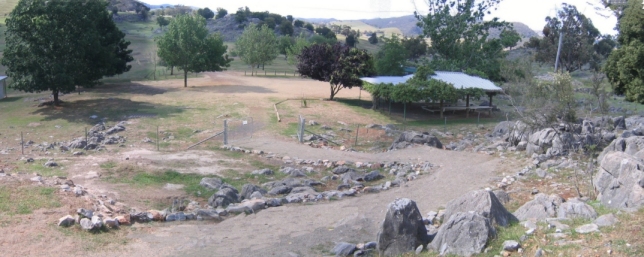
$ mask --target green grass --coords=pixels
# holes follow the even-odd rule
[[[185,173],[180,173],[173,170],[169,170],[157,172],[148,172],[132,167],[125,166],[112,168],[107,173],[105,180],[111,183],[121,183],[141,187],[161,187],[168,183],[184,185],[184,189],[186,193],[192,196],[199,196],[199,192],[203,193],[203,195],[208,195],[209,190],[199,185],[199,183],[204,176],[204,175]]]
[[[30,214],[35,210],[43,208],[47,208],[47,209],[60,207],[61,205],[55,193],[57,188],[47,187],[35,187],[27,186],[14,188],[7,186],[0,186],[0,212],[0,216],[9,215],[7,216]]]
[[[121,246],[127,245],[128,241],[127,234],[129,230],[134,230],[130,227],[122,227],[118,229],[110,229],[104,228],[100,230],[84,231],[80,227],[76,226],[68,228],[63,227],[59,227],[52,223],[52,227],[64,236],[74,238],[74,241],[76,241],[83,251],[90,252],[99,251],[108,247],[112,247],[109,249],[118,250],[114,246],[122,245]]]
[[[44,164],[47,160],[36,160],[32,163],[28,163],[21,161],[16,163],[18,172],[36,173],[44,177],[49,177],[58,176],[62,177],[67,176],[67,172],[63,170],[60,163],[58,167],[45,167]]]

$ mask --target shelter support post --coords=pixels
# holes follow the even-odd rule
[[[470,104],[469,105],[470,95],[468,95],[470,94],[466,95],[466,117],[469,118]]]

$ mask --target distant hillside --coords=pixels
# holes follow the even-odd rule
[[[332,18],[297,18],[299,19],[307,22],[314,23],[322,23],[324,24],[333,22],[338,20]]]
[[[366,32],[379,32],[383,34],[388,37],[394,34],[400,35],[404,33],[398,28],[394,27],[379,28],[369,25],[361,21],[355,20],[351,21],[335,21],[328,23],[329,25],[350,26],[354,30],[359,30],[363,34]]]
[[[152,5],[150,4],[144,3],[145,5],[151,9],[158,9],[172,7],[175,5],[169,4]]]
[[[239,36],[243,33],[244,27],[249,25],[251,23],[257,24],[261,22],[258,18],[251,18],[244,22],[245,23],[240,24],[235,21],[235,14],[230,14],[220,19],[211,19],[207,21],[207,27],[210,32],[213,33],[217,32],[221,34],[225,42],[235,42]],[[302,33],[306,38],[310,38],[313,34],[312,32],[304,28],[299,28],[295,27],[293,35],[297,36]],[[276,27],[274,31],[277,35],[281,35],[280,29]]]
[[[407,15],[407,16],[388,18],[364,19],[359,21],[377,28],[398,28],[404,36],[416,36],[421,34],[422,30],[416,25],[418,21],[413,15]]]

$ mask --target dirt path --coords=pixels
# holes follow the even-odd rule
[[[379,193],[334,201],[311,204],[296,204],[267,209],[252,215],[240,215],[217,224],[198,223],[166,224],[153,233],[135,233],[130,236],[137,239],[134,244],[130,245],[134,255],[153,253],[157,255],[221,256],[284,256],[289,252],[310,256],[320,255],[332,247],[333,242],[347,241],[356,243],[375,240],[379,224],[383,218],[387,205],[395,199],[405,197],[416,201],[422,213],[438,209],[452,199],[472,190],[479,189],[489,185],[489,179],[509,167],[500,159],[480,154],[447,151],[426,147],[421,147],[388,153],[376,154],[350,153],[316,149],[305,149],[298,144],[271,142],[267,138],[254,143],[265,148],[269,145],[275,147],[274,151],[305,158],[363,160],[361,161],[418,159],[441,165],[440,169],[428,176],[424,176],[403,186]]]

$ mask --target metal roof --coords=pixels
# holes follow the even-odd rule
[[[471,76],[461,72],[453,72],[435,71],[436,74],[431,77],[434,79],[441,80],[441,81],[453,84],[455,88],[463,89],[468,88],[479,88],[485,91],[491,92],[494,91],[502,91],[502,89],[494,84],[489,80],[474,76]]]
[[[472,88],[479,88],[488,92],[497,92],[503,90],[487,79],[471,76],[461,72],[454,72],[436,71],[434,76],[432,74],[431,78],[443,81],[454,85],[454,87],[459,89]],[[414,76],[412,75],[405,76],[386,76],[370,77],[360,78],[364,81],[372,84],[387,83],[397,84],[404,83]]]
[[[5,76],[0,76],[0,81],[4,80],[5,79],[9,77]]]

